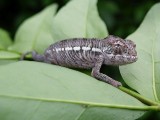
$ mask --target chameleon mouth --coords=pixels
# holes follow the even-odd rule
[[[136,62],[138,58],[137,55],[130,55],[126,54],[122,55],[115,55],[111,54],[107,56],[109,60],[110,60],[112,65],[114,64],[115,65],[123,65],[131,63]]]
[[[128,59],[129,60],[133,61],[137,61],[138,57],[134,55],[130,56],[128,55],[124,55],[123,57]]]
[[[127,61],[127,60],[130,61],[137,61],[138,58],[137,55],[121,55],[117,54],[119,55],[109,54],[111,55],[108,55],[110,59],[112,58],[119,59],[123,59]]]
[[[126,55],[123,57],[130,58],[137,59],[137,56],[132,56]]]
[[[131,58],[135,59],[139,59],[138,58],[137,56],[131,56]]]

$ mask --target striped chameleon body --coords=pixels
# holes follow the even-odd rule
[[[36,61],[49,63],[66,67],[75,68],[92,69],[92,71],[91,75],[99,80],[103,81],[112,85],[116,87],[121,86],[120,82],[114,80],[108,76],[102,73],[100,73],[100,69],[102,65],[102,64],[109,65],[122,65],[132,63],[136,61],[137,59],[137,53],[135,49],[136,45],[130,40],[125,40],[119,37],[111,35],[109,35],[109,36],[103,39],[90,38],[76,38],[64,40],[61,41],[53,44],[48,47],[45,51],[43,55],[41,55],[34,51],[25,53],[22,57],[22,60],[27,54],[32,53],[32,58]]]

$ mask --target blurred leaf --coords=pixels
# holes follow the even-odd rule
[[[8,51],[1,50],[0,53],[0,60],[3,59],[16,59],[20,58],[20,55],[16,53]]]
[[[108,84],[99,81],[82,73],[66,68],[48,64],[36,62],[27,62],[23,61],[1,66],[0,69],[0,107],[1,105],[0,114],[0,119],[5,120],[11,119],[14,120],[30,120],[31,118],[34,120],[73,120],[77,119],[82,120],[104,120],[108,119],[117,120],[117,119],[122,120],[133,120],[141,116],[145,113],[142,109],[146,107],[145,105],[140,102],[136,99],[114,87]]]
[[[8,46],[12,44],[11,38],[10,37],[7,31],[4,30],[0,28],[0,49],[7,49]]]
[[[0,59],[0,65],[4,65],[9,64],[15,62],[19,61],[17,60],[19,59]]]
[[[33,50],[33,49],[37,51],[42,53],[46,47],[52,43],[53,43],[53,39],[51,35],[51,27],[53,16],[54,15],[56,11],[57,5],[53,4],[43,10],[43,11],[28,19],[21,25],[16,34],[15,41],[14,45],[9,48],[9,50],[13,50],[20,53],[24,53],[24,52]]]
[[[88,38],[93,37],[103,38],[107,36],[108,35],[105,24],[104,23],[100,18],[98,12],[96,2],[97,4],[97,0],[72,0],[57,13],[53,20],[53,36],[54,40],[58,41],[64,39],[69,38],[80,37],[84,37]]]
[[[160,13],[159,15],[157,11],[160,11],[160,3],[152,7],[150,11],[149,11],[141,25],[136,32],[129,36],[128,39],[134,40],[137,45],[138,58],[139,58],[137,62],[133,64],[125,66],[120,67],[120,70],[123,77],[126,83],[131,87],[136,90],[142,95],[150,99],[155,101],[159,101],[160,99],[160,52]]]

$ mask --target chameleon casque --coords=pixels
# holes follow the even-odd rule
[[[102,64],[109,65],[117,65],[115,66],[123,65],[135,62],[137,59],[137,53],[135,49],[136,47],[135,43],[130,40],[126,40],[116,36],[110,35],[109,36],[103,39],[89,38],[76,38],[63,40],[59,42],[53,44],[48,47],[42,55],[39,54],[35,51],[28,52],[24,54],[23,53],[22,59],[28,54],[32,54],[32,56],[33,60],[41,62],[45,62],[48,63],[62,66],[71,68],[75,68],[92,69],[92,71],[91,75],[97,79],[110,84],[113,86],[117,87],[123,85],[119,82],[114,80],[108,76],[100,72],[100,67],[101,69]]]

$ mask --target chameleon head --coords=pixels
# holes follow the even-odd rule
[[[107,45],[104,50],[105,55],[107,58],[108,59],[104,62],[110,61],[107,63],[105,64],[120,65],[132,63],[136,61],[137,61],[137,53],[135,47],[136,49],[136,45],[133,41],[129,40],[125,40],[119,37],[110,35],[109,37],[108,35],[108,37],[103,40],[105,40]]]

